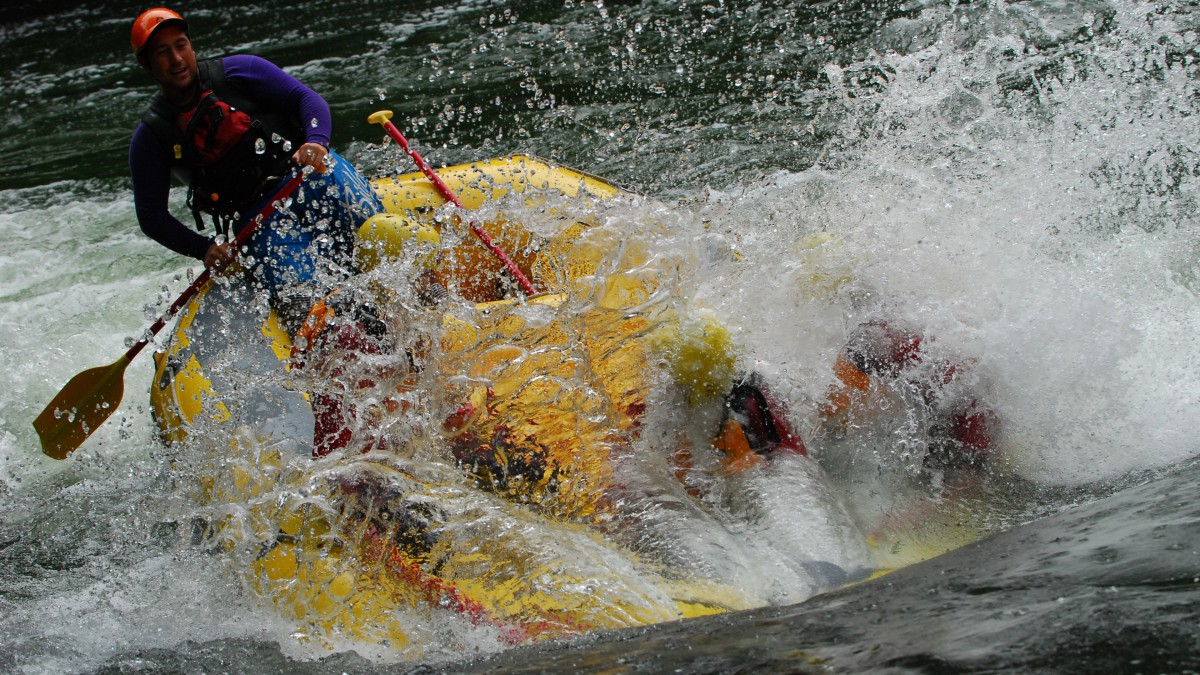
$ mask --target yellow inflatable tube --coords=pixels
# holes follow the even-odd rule
[[[422,174],[416,173],[376,182],[388,212],[368,220],[360,229],[357,256],[363,271],[412,255],[455,293],[478,303],[472,319],[444,316],[441,333],[442,367],[491,384],[469,395],[481,413],[460,429],[463,448],[471,438],[490,438],[501,428],[507,434],[509,459],[522,460],[520,453],[533,452],[546,473],[513,478],[496,494],[526,507],[517,510],[586,533],[587,523],[606,518],[609,451],[633,434],[649,387],[647,363],[654,354],[665,358],[679,382],[710,397],[729,384],[735,352],[729,332],[710,316],[683,325],[670,309],[640,309],[660,281],[644,269],[651,256],[642,244],[624,247],[620,264],[606,275],[591,311],[562,323],[530,327],[524,311],[539,306],[558,313],[581,280],[592,277],[611,251],[586,236],[592,226],[586,219],[567,221],[563,231],[545,241],[493,212],[481,225],[546,292],[532,298],[500,299],[488,278],[500,275],[500,264],[453,219],[438,219],[435,209],[445,203]],[[387,610],[398,603],[439,606],[452,597],[464,613],[483,611],[500,622],[519,624],[527,638],[666,620],[744,608],[738,594],[714,584],[648,576],[640,581],[611,577],[615,595],[604,600],[568,592],[589,584],[549,561],[539,568],[558,582],[535,593],[522,584],[525,577],[495,578],[505,565],[491,558],[473,560],[448,540],[437,577],[423,568],[425,561],[366,538],[335,551],[326,547],[328,528],[321,517],[302,527],[296,524],[297,512],[270,499],[285,461],[251,463],[221,459],[218,471],[202,481],[213,504],[245,504],[258,522],[276,523],[277,542],[244,569],[253,586],[287,615],[327,634],[343,633],[404,644],[405,632]],[[167,350],[157,355],[151,402],[166,439],[181,441],[198,425],[224,423],[229,417],[218,367],[205,361],[192,334],[202,309],[201,296],[186,309]],[[548,191],[589,200],[606,200],[620,191],[598,179],[528,157],[520,156],[440,169],[439,174],[470,210],[511,194],[534,202]],[[258,332],[262,367],[278,367],[290,354],[291,341],[272,316],[248,319],[242,334]],[[555,382],[575,379],[572,358],[592,366],[587,386],[567,390]],[[526,553],[518,540],[495,548],[491,555],[518,561]],[[444,251],[446,228],[460,228],[460,244]],[[331,487],[325,503],[357,499]],[[479,471],[505,468],[493,463]]]

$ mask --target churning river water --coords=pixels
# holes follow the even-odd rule
[[[201,553],[163,533],[161,514],[186,512],[146,401],[153,367],[147,354],[129,367],[123,407],[67,462],[44,457],[30,421],[75,372],[112,362],[184,286],[191,266],[143,236],[135,223],[126,166],[127,141],[154,88],[129,55],[128,28],[141,5],[99,0],[72,3],[21,3],[0,25],[0,448],[0,670],[7,672],[371,672],[387,670],[509,672],[1196,672],[1200,667],[1200,337],[1200,10],[1185,0],[665,2],[390,2],[358,0],[182,1],[200,55],[251,52],[271,59],[324,95],[334,110],[334,146],[372,177],[411,170],[365,119],[374,109],[391,108],[399,125],[435,165],[527,152],[597,175],[654,200],[680,223],[736,252],[739,261],[677,291],[732,325],[744,361],[773,378],[817,457],[851,452],[900,477],[871,484],[886,492],[903,479],[913,439],[903,422],[840,441],[813,433],[816,410],[847,332],[874,311],[902,319],[981,366],[990,404],[1005,422],[988,475],[990,495],[959,517],[988,539],[869,582],[817,595],[786,587],[763,609],[514,649],[454,624],[429,634],[451,637],[393,651],[347,641],[312,646]],[[867,511],[886,498],[849,480],[838,500],[848,511]],[[786,490],[767,482],[764,503],[794,509]],[[813,279],[841,279],[842,291],[812,294]],[[819,233],[827,244],[815,252],[800,242]]]

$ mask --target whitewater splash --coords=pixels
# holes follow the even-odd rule
[[[1186,357],[1197,345],[1195,302],[1198,241],[1194,192],[1200,161],[1193,147],[1197,132],[1189,81],[1196,33],[1182,30],[1169,11],[1124,3],[1054,22],[1035,22],[1018,7],[999,5],[927,9],[919,36],[908,43],[885,30],[878,39],[908,49],[825,71],[833,94],[825,113],[838,121],[838,137],[818,167],[800,174],[780,174],[743,193],[717,193],[709,200],[707,218],[738,234],[752,270],[706,281],[711,306],[724,308],[767,363],[794,363],[797,407],[821,398],[838,340],[858,322],[878,315],[904,318],[935,337],[938,350],[978,357],[1005,423],[1004,461],[1017,475],[1046,484],[1075,484],[1115,478],[1135,469],[1169,465],[1196,454],[1189,428],[1200,380]],[[849,279],[839,304],[815,302],[798,288],[814,275]],[[795,242],[812,233],[834,234],[837,249],[832,256],[806,258]],[[1013,23],[1037,25],[1037,49],[1006,31]]]
[[[448,290],[432,307],[412,285],[422,274],[416,260],[453,259],[461,246],[476,247],[446,224],[440,248],[379,265],[339,292],[372,298],[397,347],[390,353],[339,347],[299,369],[282,370],[268,340],[254,338],[268,311],[261,297],[225,282],[211,290],[195,314],[189,309],[155,380],[154,408],[177,446],[170,449],[172,480],[196,484],[188,493],[199,508],[173,512],[160,523],[184,545],[228,560],[251,595],[300,626],[290,637],[300,645],[335,650],[346,638],[384,646],[398,656],[428,657],[430,645],[466,644],[423,627],[474,624],[490,627],[497,646],[800,600],[866,575],[878,565],[813,462],[799,454],[744,472],[711,446],[723,417],[721,397],[739,380],[721,327],[691,306],[688,289],[731,249],[706,234],[703,254],[694,245],[704,226],[685,214],[642,199],[568,200],[527,190],[521,197],[502,200],[471,214],[488,222],[511,222],[539,234],[533,278],[563,293],[520,301],[473,304],[474,271],[448,272]],[[312,416],[299,392],[336,392],[350,425],[345,447],[314,461]]]

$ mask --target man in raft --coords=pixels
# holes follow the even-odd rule
[[[282,187],[293,167],[312,167],[312,172],[298,187],[288,208],[281,208],[259,225],[247,246],[252,261],[251,281],[267,291],[272,305],[290,336],[299,332],[314,305],[330,294],[332,285],[354,273],[353,251],[355,234],[364,221],[384,209],[372,187],[351,164],[329,148],[332,125],[329,105],[321,96],[267,60],[246,54],[197,61],[186,20],[168,8],[153,8],[138,16],[131,29],[131,44],[138,63],[160,88],[133,134],[128,153],[136,213],[142,232],[171,250],[203,261],[206,267],[221,271],[233,258],[230,227],[242,216],[257,213]],[[314,396],[318,447],[344,435],[340,397]],[[169,212],[168,199],[172,175],[188,185],[188,203],[199,231],[205,230],[204,214],[213,219],[216,236],[191,230]],[[370,349],[357,323],[350,333],[331,336],[348,349]]]
[[[130,42],[138,62],[160,89],[132,136],[129,158],[136,212],[140,226],[147,235],[173,251],[204,261],[206,267],[221,269],[233,259],[230,244],[190,229],[168,212],[168,197],[172,173],[189,186],[188,201],[200,230],[204,230],[203,214],[210,215],[223,239],[233,236],[228,230],[238,216],[254,213],[282,186],[292,166],[311,166],[314,172],[301,184],[289,209],[279,209],[259,227],[248,246],[254,261],[253,278],[267,290],[288,331],[294,334],[322,294],[318,271],[331,272],[334,278],[348,276],[353,266],[353,241],[359,226],[383,207],[367,180],[328,146],[332,126],[329,106],[321,96],[265,59],[247,54],[197,61],[186,20],[170,9],[157,8],[144,11],[133,23]]]

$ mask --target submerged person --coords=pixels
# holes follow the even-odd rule
[[[179,14],[164,7],[144,11],[132,25],[131,42],[137,61],[160,89],[132,136],[129,157],[136,213],[142,231],[171,250],[203,261],[206,267],[219,271],[233,259],[229,228],[239,217],[255,213],[283,186],[292,167],[312,167],[313,173],[302,182],[289,209],[279,209],[259,226],[248,244],[254,281],[270,294],[270,301],[289,333],[295,335],[315,302],[329,293],[330,280],[342,280],[352,272],[354,235],[365,220],[384,209],[376,193],[352,165],[330,149],[331,117],[329,106],[320,95],[264,58],[242,54],[198,61],[190,38],[189,25]],[[171,214],[167,205],[172,173],[188,185],[188,200],[199,230],[205,229],[203,214],[210,215],[220,238],[191,230]]]
[[[280,190],[295,167],[313,169],[296,190],[289,208],[279,209],[261,223],[247,244],[253,284],[268,292],[270,303],[289,335],[314,337],[306,321],[338,283],[354,273],[353,249],[357,230],[368,218],[384,210],[370,183],[347,161],[330,149],[331,112],[322,96],[265,59],[245,54],[197,61],[186,20],[170,9],[154,8],[140,14],[131,28],[131,44],[138,63],[158,85],[159,91],[132,135],[129,157],[136,213],[142,231],[169,249],[203,261],[206,267],[218,272],[233,260],[230,226],[243,217],[259,212]],[[352,411],[346,410],[344,391],[311,392],[316,425],[314,453],[323,454],[349,442]],[[356,319],[320,336],[324,344],[299,346],[372,352],[378,350],[364,334],[363,322],[377,335],[382,325],[360,306],[350,306]],[[204,214],[212,218],[218,237],[192,230],[171,214],[167,206],[172,174],[188,185],[188,199],[198,230],[205,230]]]
[[[988,463],[1001,430],[1000,417],[990,406],[975,373],[973,359],[946,360],[934,358],[926,346],[932,340],[898,321],[872,320],[859,325],[850,335],[834,366],[835,381],[819,410],[823,423],[834,429],[844,429],[880,413],[888,407],[879,401],[884,389],[893,386],[905,387],[917,393],[919,400],[931,417],[929,451],[923,462],[937,467],[982,468]]]

